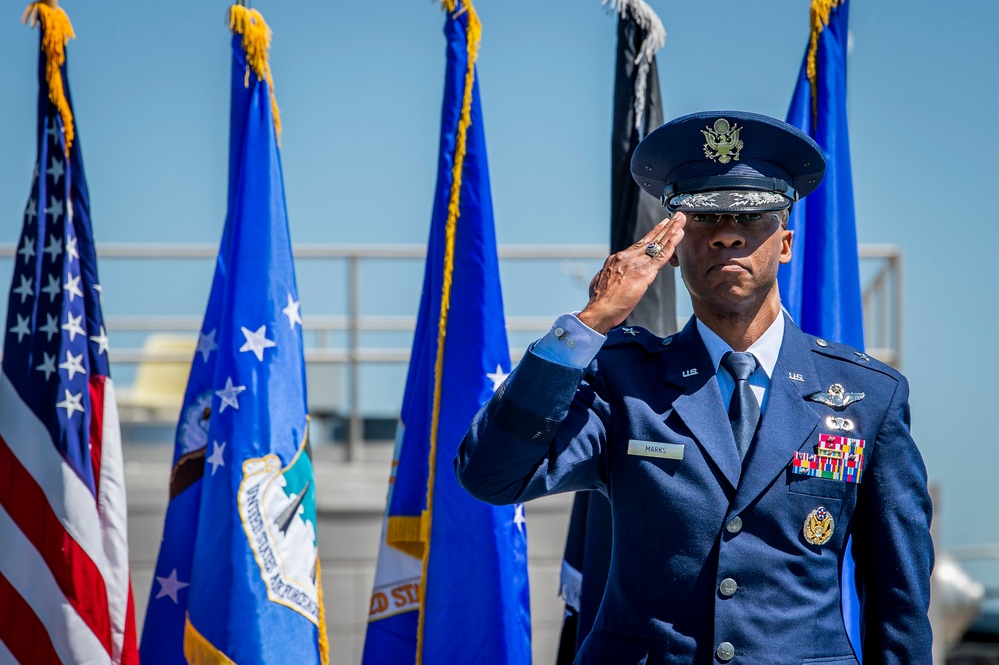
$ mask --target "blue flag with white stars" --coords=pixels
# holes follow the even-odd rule
[[[279,150],[268,80],[255,74],[238,33],[233,39],[229,206],[211,291],[177,429],[164,536],[156,566],[141,644],[142,663],[148,664],[192,662],[293,663],[300,665],[327,662],[316,541],[315,485],[307,432],[308,421],[301,321],[286,211]]]
[[[483,119],[475,67],[481,24],[469,0],[445,1],[447,56],[436,189],[421,299],[398,432],[384,528],[375,575],[362,661],[363,665],[400,665],[454,663],[531,665],[529,586],[527,570],[527,530],[523,505],[495,507],[476,500],[458,485],[452,461],[472,418],[504,380],[510,368],[498,264]]]

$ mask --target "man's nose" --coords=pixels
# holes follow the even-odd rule
[[[742,230],[736,220],[735,214],[721,214],[711,238],[711,246],[718,248],[737,248],[746,245],[746,240]]]

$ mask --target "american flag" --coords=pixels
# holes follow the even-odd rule
[[[0,381],[0,663],[137,663],[126,531],[126,507],[121,444],[114,389],[108,369],[108,341],[101,310],[101,295],[78,137],[68,150],[66,124],[72,119],[67,85],[63,114],[50,99],[44,63],[39,63],[38,159],[18,245],[8,303]]]

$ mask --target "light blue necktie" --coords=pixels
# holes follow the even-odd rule
[[[754,355],[748,352],[728,352],[721,358],[721,364],[735,380],[735,388],[730,403],[728,412],[739,455],[741,460],[745,458],[759,422],[761,413],[759,404],[753,392],[748,380],[757,367],[757,361]]]

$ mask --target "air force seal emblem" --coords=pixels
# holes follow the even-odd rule
[[[240,519],[267,590],[268,599],[298,612],[318,626],[319,620],[319,582],[317,578],[316,505],[312,465],[307,445],[303,444],[296,456],[285,469],[277,455],[269,454],[263,457],[247,459],[242,465],[243,477],[237,497]]]
[[[725,118],[719,118],[714,122],[713,127],[706,127],[701,131],[707,141],[703,147],[705,155],[708,159],[724,164],[739,160],[739,154],[745,143],[739,137],[742,128],[735,124],[730,124]]]

